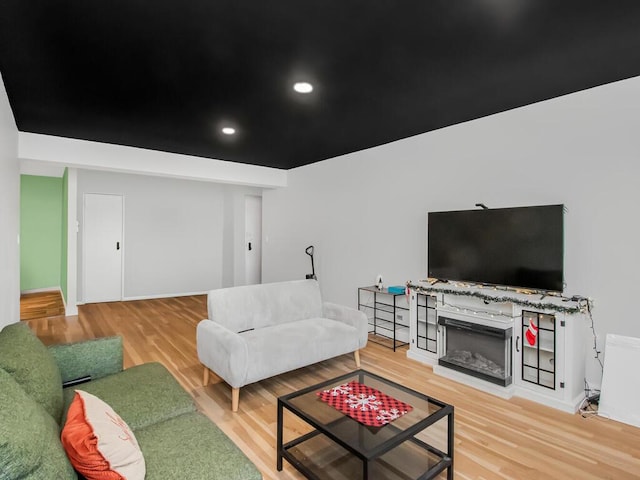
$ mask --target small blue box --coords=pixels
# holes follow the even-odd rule
[[[389,286],[388,288],[388,292],[391,294],[404,294],[406,290],[404,286]]]

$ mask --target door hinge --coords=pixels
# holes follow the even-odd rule
[[[562,326],[560,327],[565,327],[565,320],[561,320],[560,325]]]
[[[560,382],[560,388],[565,388],[565,382]]]

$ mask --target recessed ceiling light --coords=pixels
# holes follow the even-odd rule
[[[228,135],[233,135],[236,133],[236,129],[232,127],[223,127],[221,130],[223,134]]]
[[[307,82],[296,82],[293,87],[294,90],[299,93],[309,93],[313,91],[313,85]]]

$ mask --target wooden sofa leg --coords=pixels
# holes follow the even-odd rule
[[[208,367],[205,366],[204,368],[203,379],[203,385],[206,386],[208,385],[209,381],[209,371]]]
[[[240,389],[235,387],[232,387],[232,410],[233,412],[237,412],[239,404],[239,393]]]
[[[356,350],[354,353],[355,361],[357,369],[358,367],[359,369],[361,365],[360,363],[360,359],[359,350]]]

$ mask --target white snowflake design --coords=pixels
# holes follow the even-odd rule
[[[382,402],[378,400],[375,395],[369,395],[363,393],[355,395],[351,393],[344,401],[348,404],[350,408],[354,409],[358,409],[362,411],[374,410],[378,410],[380,405],[382,405]]]
[[[400,411],[394,408],[388,411],[386,410],[380,410],[376,418],[378,420],[382,423],[385,424],[389,423],[394,420],[408,412],[404,411]]]
[[[323,391],[326,393],[330,393],[330,395],[335,397],[336,396],[345,395],[352,391],[352,388],[347,385],[349,384],[344,384],[332,388],[332,389]]]

